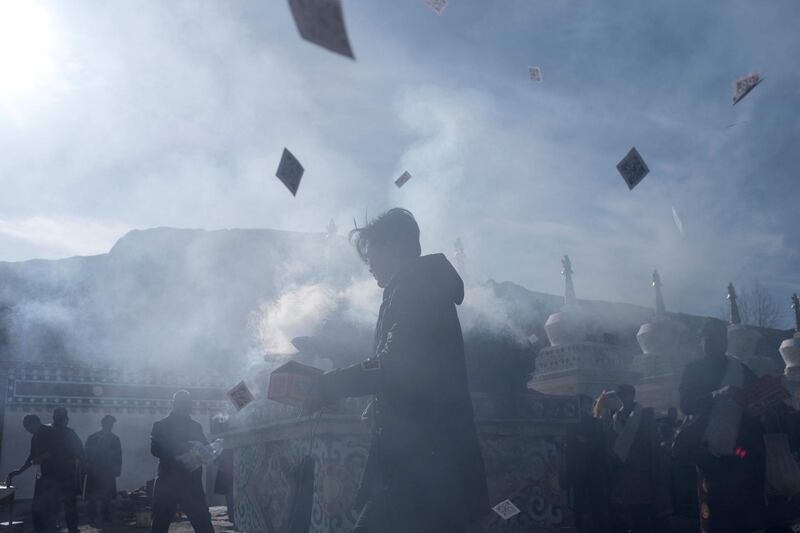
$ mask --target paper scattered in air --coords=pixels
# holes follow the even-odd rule
[[[617,165],[617,169],[625,181],[629,188],[631,190],[642,181],[643,178],[649,173],[649,169],[641,156],[634,146],[628,153]]]
[[[763,80],[758,72],[754,72],[732,81],[732,105],[735,105]]]
[[[520,513],[520,509],[515,506],[508,498],[493,507],[492,510],[505,520],[507,520],[516,515]]]
[[[673,206],[672,209],[672,214],[674,222],[677,228],[682,235],[683,233],[683,224],[675,208]]]
[[[430,7],[435,11],[437,15],[441,15],[445,9],[447,5],[447,0],[425,0],[426,4]]]
[[[300,163],[288,149],[284,148],[280,163],[276,175],[292,194],[295,197],[304,171],[304,169]]]
[[[397,187],[400,188],[407,182],[412,178],[410,177],[412,177],[408,171],[404,171],[398,179],[394,182]]]
[[[532,345],[538,344],[539,340],[538,336],[534,333],[528,337],[528,342]]]
[[[529,69],[529,76],[532,81],[541,82],[542,82],[542,75],[541,68],[537,66],[530,66]]]
[[[254,400],[254,397],[244,381],[241,381],[227,392],[227,396],[238,411],[243,408]]]
[[[349,42],[344,22],[341,0],[289,0],[290,9],[297,28],[302,38],[327,49],[331,51],[355,59]]]

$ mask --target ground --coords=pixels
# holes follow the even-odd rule
[[[102,524],[94,526],[85,523],[85,515],[81,515],[80,533],[145,533],[149,531],[149,527],[135,527],[134,522],[130,522],[116,521],[111,524]],[[211,507],[212,522],[216,533],[229,532],[233,532],[231,524],[227,519],[226,507]],[[173,522],[169,530],[171,533],[191,533],[194,531],[189,521],[185,519]],[[24,531],[30,531],[30,526]],[[66,531],[65,527],[62,531]]]

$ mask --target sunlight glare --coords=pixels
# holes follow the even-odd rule
[[[53,77],[55,71],[53,30],[51,17],[47,10],[36,2],[28,0],[0,0],[0,97],[8,98],[23,95],[41,87]]]

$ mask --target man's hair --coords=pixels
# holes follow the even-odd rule
[[[412,256],[421,256],[421,248],[419,240],[420,231],[417,222],[410,211],[400,208],[393,208],[375,218],[361,228],[355,228],[350,231],[350,240],[354,245],[362,261],[366,262],[369,246],[383,246],[388,245],[402,249]]]
[[[61,419],[63,420],[68,418],[68,413],[66,408],[62,407],[56,407],[53,412],[53,419],[56,420]]]
[[[635,387],[629,384],[624,383],[617,386],[615,390],[618,396],[629,396],[635,398],[636,391]]]
[[[26,426],[32,424],[41,424],[41,420],[40,420],[39,416],[38,416],[34,414],[26,414],[23,419],[23,426]]]
[[[109,423],[111,424],[116,423],[117,420],[113,415],[107,414],[101,419],[101,424],[106,425],[104,424]]]

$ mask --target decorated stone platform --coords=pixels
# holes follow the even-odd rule
[[[234,448],[236,521],[242,531],[272,533],[286,531],[296,468],[304,456],[311,454],[315,463],[315,484],[310,532],[343,533],[351,531],[357,517],[353,504],[367,456],[370,441],[367,427],[360,419],[361,402],[354,401],[344,405],[338,413],[308,417],[267,400],[258,400],[231,419],[231,430],[225,434],[226,446]],[[522,512],[506,521],[490,511],[478,527],[478,531],[495,532],[567,531],[572,520],[564,492],[559,485],[563,440],[567,428],[578,420],[577,398],[542,395],[531,391],[517,396],[512,414],[515,418],[484,417],[497,412],[494,400],[484,395],[476,395],[474,399],[479,435],[485,462],[492,506],[509,497]]]

